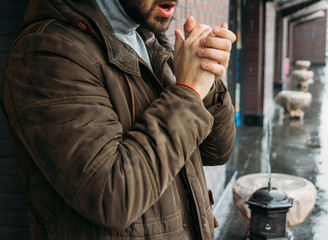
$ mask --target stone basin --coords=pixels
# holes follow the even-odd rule
[[[312,80],[313,82],[314,73],[315,72],[304,69],[297,69],[292,72],[292,78],[296,81],[298,86],[304,89],[307,89],[310,81]]]
[[[317,194],[317,190],[313,183],[303,178],[291,175],[275,173],[272,173],[271,178],[271,184],[272,186],[285,192],[289,197],[293,198],[293,206],[289,210],[287,217],[288,228],[291,228],[302,223],[310,214],[315,204]],[[248,206],[245,202],[246,198],[260,188],[268,186],[268,173],[257,173],[253,174],[245,175],[237,179],[233,187],[233,199],[235,208],[239,216],[248,221],[250,221],[251,212]]]
[[[304,117],[304,113],[301,108],[308,106],[312,100],[312,96],[311,93],[299,91],[285,90],[283,90],[277,94],[276,101],[276,103],[280,105],[284,109],[284,113],[289,115],[289,117],[293,118],[295,117],[299,118],[303,118]]]
[[[295,63],[296,68],[299,69],[308,69],[311,65],[311,61],[305,60],[297,60]]]
[[[292,73],[293,78],[298,81],[301,82],[307,81],[311,79],[313,79],[314,75],[314,72],[313,71],[305,70],[294,70]]]

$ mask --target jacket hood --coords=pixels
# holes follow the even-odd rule
[[[23,27],[25,27],[35,22],[50,19],[54,19],[71,24],[75,18],[81,18],[102,34],[106,35],[113,32],[112,28],[106,17],[104,16],[97,3],[96,0],[30,0],[26,11],[24,20]],[[146,29],[142,29],[140,33],[145,42],[151,41],[155,36],[154,34],[150,32]],[[161,43],[166,44],[165,47],[173,48],[165,42],[168,42],[166,38],[163,38],[164,33],[157,34],[161,40]]]
[[[112,28],[112,27],[98,6],[96,0],[30,0],[24,19],[23,28],[35,22],[51,19],[55,19],[59,21],[64,22],[70,25],[74,25],[73,21],[77,19],[81,20],[87,24],[97,36],[100,41],[106,46],[108,58],[110,62],[116,65],[127,73],[135,75],[140,75],[139,65],[137,55],[133,58],[127,58],[124,56],[131,55],[133,51],[125,46],[121,41],[117,39]],[[173,48],[171,44],[164,33],[158,34],[156,36],[151,32],[146,29],[138,28],[139,33],[143,39],[151,48],[153,47],[157,49],[156,51],[166,51],[169,55],[173,56]],[[155,36],[160,46],[160,49],[155,43]],[[86,33],[90,34],[90,33],[88,28]],[[91,34],[94,37],[95,37],[95,34]]]
[[[24,20],[24,27],[32,23],[39,21],[50,19],[54,19],[65,22],[71,23],[75,17],[80,17],[88,20],[91,25],[92,24],[98,25],[100,24],[104,27],[110,28],[110,25],[107,21],[105,17],[101,12],[95,0],[74,0],[76,1],[68,0],[31,0],[27,8]]]

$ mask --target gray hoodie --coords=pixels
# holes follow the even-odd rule
[[[151,68],[149,57],[144,43],[141,37],[136,30],[139,26],[137,23],[128,16],[118,0],[96,0],[99,7],[108,20],[112,26],[114,30],[116,36],[122,41],[130,46],[145,63]]]

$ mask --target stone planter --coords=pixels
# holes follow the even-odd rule
[[[308,89],[309,81],[313,79],[314,75],[313,71],[311,71],[304,69],[297,69],[292,72],[292,77],[296,82],[298,87],[302,89]]]
[[[290,117],[291,118],[302,118],[304,117],[304,113],[302,109],[304,107],[308,106],[312,100],[312,96],[311,93],[299,91],[285,90],[278,93],[276,99],[276,103],[280,105],[284,110],[284,113]]]
[[[272,186],[285,192],[287,195],[293,199],[293,206],[289,210],[287,217],[287,222],[288,228],[291,228],[302,223],[310,214],[315,204],[317,194],[317,190],[313,183],[303,178],[291,175],[275,173],[273,173],[271,182]],[[249,208],[245,201],[248,196],[257,190],[268,185],[268,173],[257,173],[243,176],[237,179],[233,187],[233,199],[235,208],[239,216],[248,221],[250,220],[251,213]]]
[[[311,62],[307,60],[297,60],[295,63],[296,68],[299,69],[303,69],[308,70],[311,65]]]

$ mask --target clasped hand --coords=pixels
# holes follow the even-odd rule
[[[227,24],[223,23],[220,27],[210,28],[209,26],[201,24],[196,24],[193,17],[189,17],[184,25],[184,36],[180,30],[175,30],[176,39],[174,53],[174,62],[175,72],[177,80],[177,84],[184,84],[194,89],[198,92],[202,99],[206,96],[213,84],[214,80],[222,77],[227,69],[232,45],[236,38],[235,34],[227,29]]]

